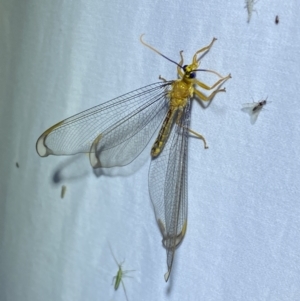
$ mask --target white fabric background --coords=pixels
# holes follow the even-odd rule
[[[258,1],[249,25],[243,1],[144,1],[138,0],[122,1],[0,0],[0,143],[1,147],[0,182],[0,300],[48,301],[126,300],[122,287],[115,293],[111,282],[118,269],[109,251],[108,241],[120,263],[125,259],[123,269],[134,269],[133,278],[124,279],[129,300],[300,300],[300,199],[299,186],[300,106],[299,102],[300,64],[300,10],[298,1]],[[43,131],[62,119],[132,90],[157,81],[159,74],[170,80],[176,78],[176,67],[140,44],[139,35],[146,33],[145,40],[173,60],[179,61],[179,51],[183,49],[187,63],[196,50],[210,43],[213,37],[219,38],[209,53],[203,58],[201,67],[216,70],[223,75],[232,74],[232,79],[226,82],[227,93],[218,95],[205,111],[197,102],[193,103],[192,128],[205,136],[210,148],[204,151],[201,140],[189,139],[189,221],[186,237],[177,252],[169,283],[165,283],[163,276],[166,271],[166,257],[148,193],[149,152],[145,150],[140,164],[126,167],[123,174],[95,177],[85,155],[79,158],[55,157],[40,158],[35,151],[35,141]],[[253,127],[248,116],[241,111],[241,104],[268,97],[270,101]],[[200,72],[198,78],[212,84],[217,77]],[[53,183],[53,174],[60,169],[62,181],[58,184]],[[65,198],[60,198],[61,184],[68,186]],[[278,13],[280,22],[277,26],[273,21]]]

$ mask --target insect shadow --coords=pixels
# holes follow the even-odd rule
[[[90,171],[90,167],[80,161],[87,158],[80,154],[75,156],[74,156],[67,159],[62,163],[59,164],[54,171],[53,175],[52,176],[52,182],[55,184],[59,184],[64,181],[72,181],[77,180],[83,178],[88,175]]]

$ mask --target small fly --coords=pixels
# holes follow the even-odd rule
[[[251,116],[250,117],[251,124],[254,124],[256,121],[259,114],[262,109],[267,103],[267,98],[264,100],[262,100],[258,102],[247,103],[243,104],[243,106],[242,111],[247,113]]]
[[[167,252],[167,262],[168,270],[165,275],[165,280],[168,281],[172,267],[175,251],[183,239],[187,228],[187,169],[188,137],[190,132],[203,141],[207,149],[205,138],[189,128],[191,111],[191,100],[194,96],[198,100],[211,101],[217,93],[227,91],[220,86],[231,77],[230,73],[224,77],[215,71],[204,69],[199,69],[200,57],[210,50],[217,38],[213,38],[209,45],[200,49],[194,54],[191,64],[184,65],[183,51],[180,51],[180,62],[176,63],[145,42],[140,36],[141,43],[177,66],[178,80],[167,80],[159,76],[160,81],[138,89],[123,95],[66,119],[49,128],[38,139],[36,145],[37,152],[42,158],[51,155],[69,155],[88,152],[92,168],[123,166],[129,164],[142,152],[154,135],[159,132],[151,150],[152,161],[149,172],[149,190],[154,209],[157,222],[163,238],[162,242]],[[220,79],[210,86],[196,79],[196,73],[201,71],[215,74]],[[214,91],[207,96],[195,87]]]
[[[119,286],[121,282],[125,295],[127,301],[128,301],[128,299],[126,289],[123,280],[123,278],[131,278],[133,277],[126,275],[129,273],[134,271],[136,270],[122,270],[122,266],[124,262],[124,260],[122,263],[118,263],[110,246],[109,244],[109,246],[110,250],[115,262],[116,263],[118,267],[118,271],[116,276],[113,277],[112,285],[114,282],[114,288],[116,291],[119,287]]]

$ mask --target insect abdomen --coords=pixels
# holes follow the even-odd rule
[[[171,126],[172,126],[175,113],[178,110],[173,109],[169,109],[169,110],[165,118],[162,126],[159,133],[157,138],[155,141],[151,150],[151,156],[153,157],[157,157],[161,152],[162,151],[166,141],[168,139],[170,132]]]

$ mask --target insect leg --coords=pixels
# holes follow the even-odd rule
[[[213,39],[209,45],[202,48],[195,53],[193,59],[193,64],[197,64],[198,65],[197,59],[197,55],[202,52],[209,51],[213,44],[213,43],[218,39],[214,38]],[[178,65],[177,67],[178,75],[179,73],[180,77],[183,77],[183,73],[184,74],[181,69],[181,67],[183,64],[184,59],[183,58],[183,51],[180,51],[180,54],[181,60]],[[219,76],[216,72],[208,70],[204,70],[206,71],[215,73]]]
[[[129,301],[125,287],[125,286],[122,279],[121,281],[122,285],[125,295],[127,301]]]
[[[219,92],[226,92],[226,89],[224,88],[222,89],[218,89],[213,92],[208,96],[205,95],[201,92],[197,90],[194,91],[194,92],[198,97],[199,98],[203,101],[209,101],[213,99],[215,95]]]
[[[226,90],[224,87],[223,89],[217,88],[216,90],[212,92],[209,96],[204,95],[204,94],[196,89],[195,88],[194,92],[201,100],[205,101],[209,101],[219,92],[226,92]],[[195,82],[197,85],[207,90],[210,90],[223,83],[230,78],[231,78],[231,74],[229,74],[229,75],[223,78],[218,81],[213,85],[210,87],[203,83],[197,80]]]
[[[207,46],[202,48],[196,52],[193,58],[193,63],[196,63],[197,61],[197,54],[198,54],[205,51],[209,51],[213,44],[217,39],[215,38],[213,38],[211,43]]]
[[[120,264],[118,262],[112,250],[110,243],[108,241],[110,251],[117,266],[118,266],[122,265],[124,261]],[[116,278],[115,276],[114,278]]]
[[[159,79],[163,81],[163,82],[167,82],[168,81],[164,78],[160,76],[162,75],[159,75]]]
[[[194,81],[196,85],[197,85],[206,90],[210,90],[213,89],[220,84],[225,82],[226,81],[231,78],[231,74],[227,75],[229,76],[223,77],[214,84],[211,86],[209,86],[203,83],[198,80],[196,80]]]
[[[190,132],[196,136],[198,138],[202,140],[204,144],[204,148],[207,149],[208,149],[208,148],[205,138],[200,134],[196,132],[191,129],[184,126],[180,124],[180,121],[182,113],[182,108],[178,113],[178,115],[176,121],[176,125],[177,123],[180,127],[185,128]]]
[[[179,76],[182,78],[184,73],[182,71],[181,65],[182,67],[183,65],[184,60],[183,55],[183,51],[180,51],[180,55],[181,59],[179,63],[178,63],[179,65],[177,67],[177,71]]]
[[[193,134],[198,138],[202,140],[204,143],[204,148],[207,149],[209,148],[207,145],[205,138],[200,134],[188,128],[186,129]]]

